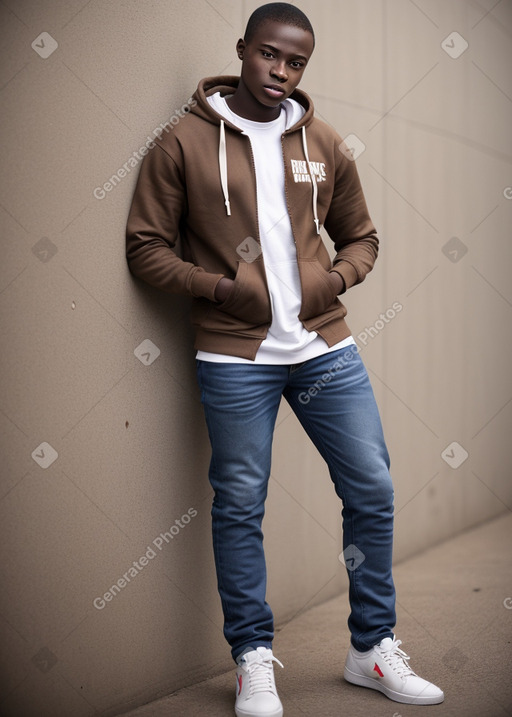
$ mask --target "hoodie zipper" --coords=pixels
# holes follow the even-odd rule
[[[265,288],[268,300],[268,304],[270,308],[270,314],[268,319],[271,323],[273,317],[272,302],[268,286],[268,282],[265,263],[265,259],[262,246],[259,225],[258,198],[258,191],[254,156],[251,143],[249,137],[242,132],[242,137],[243,135],[248,143],[254,180],[255,194],[255,198],[256,226],[258,234],[257,237],[261,252],[263,271],[265,282]]]

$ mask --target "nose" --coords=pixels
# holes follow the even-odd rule
[[[280,62],[276,62],[273,66],[271,70],[271,75],[275,78],[279,80],[280,82],[284,82],[288,79],[288,75],[286,70],[286,66],[283,60]]]

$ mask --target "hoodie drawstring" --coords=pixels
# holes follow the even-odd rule
[[[222,190],[224,197],[227,215],[231,216],[228,184],[227,175],[227,159],[226,144],[224,120],[221,119],[220,128],[219,151],[219,166]]]
[[[314,221],[316,228],[318,234],[320,234],[320,227],[317,208],[318,190],[317,182],[313,172],[312,172],[310,164],[308,150],[306,132],[306,128],[304,125],[302,128],[302,137],[304,154],[305,156],[309,174],[311,179],[313,190],[313,209]]]
[[[227,216],[231,216],[231,212],[228,185],[227,162],[226,140],[225,133],[225,124],[222,118],[220,124],[219,151],[219,167],[221,183],[226,209]],[[312,185],[313,193],[312,201],[314,221],[318,235],[320,233],[320,227],[317,204],[318,196],[318,188],[315,176],[311,169],[308,150],[305,125],[302,128],[302,138],[303,148],[308,170]]]

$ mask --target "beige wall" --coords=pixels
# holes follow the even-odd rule
[[[156,126],[170,119],[205,75],[239,72],[233,47],[255,2],[229,0],[5,1],[1,3],[2,57],[0,76],[2,177],[0,181],[2,369],[0,425],[3,453],[0,499],[2,714],[39,717],[113,715],[232,665],[222,634],[209,534],[208,444],[196,387],[187,300],[162,295],[130,277],[124,261],[124,228],[137,168],[100,200],[92,193],[128,161]],[[398,560],[511,508],[511,317],[512,111],[511,59],[512,5],[510,1],[370,0],[300,0],[317,30],[317,49],[302,86],[313,96],[319,116],[367,146],[357,161],[370,208],[382,240],[382,254],[372,275],[347,295],[350,324],[372,378],[389,445],[396,488],[396,556]],[[269,597],[279,623],[344,589],[339,510],[326,470],[286,406],[282,406],[276,431],[274,464],[265,523],[270,576]],[[92,605],[153,545],[155,554],[102,610]],[[49,37],[30,46],[45,31],[59,44],[46,59],[37,54],[51,48]],[[446,39],[455,30],[470,44],[457,59],[462,40]],[[173,525],[173,534],[157,548],[153,542]],[[148,338],[156,348],[138,347]]]

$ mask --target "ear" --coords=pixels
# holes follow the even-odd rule
[[[243,60],[243,56],[246,45],[246,44],[242,38],[240,38],[237,43],[236,45],[236,49],[237,55],[240,60]]]

